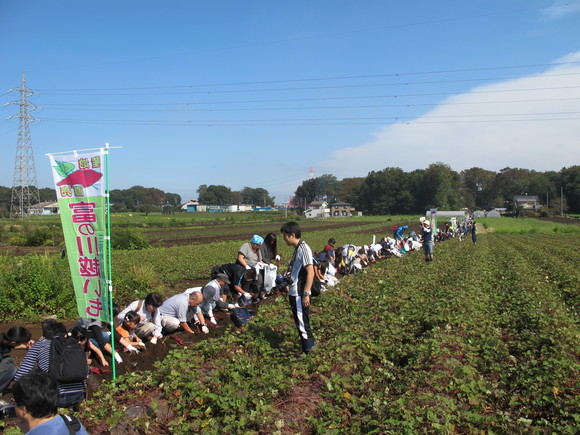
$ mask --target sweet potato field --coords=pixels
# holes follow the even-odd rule
[[[114,385],[106,383],[84,407],[80,416],[90,433],[274,433],[576,433],[580,423],[579,400],[579,342],[580,235],[576,234],[488,234],[479,235],[478,244],[453,240],[435,245],[435,262],[425,263],[417,252],[379,262],[359,274],[345,277],[338,286],[314,299],[312,320],[317,344],[309,356],[299,354],[298,338],[284,296],[261,305],[257,317],[241,330],[230,328],[222,336],[173,351],[151,371],[127,374]]]
[[[338,286],[313,299],[312,320],[317,345],[309,356],[300,355],[297,335],[285,296],[270,298],[258,305],[258,316],[241,330],[223,322],[220,329],[177,347],[172,339],[163,345],[162,356],[152,371],[128,370],[114,383],[103,380],[77,414],[90,433],[173,433],[180,434],[264,433],[271,434],[338,433],[359,434],[376,433],[576,433],[579,424],[580,312],[580,223],[562,224],[525,219],[478,220],[480,231],[477,245],[455,239],[435,245],[435,261],[426,264],[420,251],[380,261],[358,274],[344,277]],[[158,218],[160,225],[141,219],[137,227],[154,248],[113,253],[115,299],[121,306],[156,289],[167,296],[206,282],[212,265],[234,261],[238,247],[254,233],[277,232],[283,219],[236,222],[225,221],[198,227],[185,220],[171,226],[167,218]],[[57,255],[0,256],[0,314],[5,321],[37,321],[47,314],[70,320],[76,316],[67,260]],[[318,251],[331,236],[340,244],[364,244],[389,234],[393,224],[410,221],[413,230],[417,217],[369,217],[350,220],[302,221],[305,240]],[[292,251],[279,240],[279,249],[284,261],[289,259]],[[119,216],[124,227],[131,227],[131,219]]]

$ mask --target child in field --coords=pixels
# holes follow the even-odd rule
[[[115,338],[126,351],[134,352],[138,352],[138,347],[145,348],[143,341],[134,333],[140,321],[140,316],[134,311],[128,311],[126,314],[121,324],[115,328]]]
[[[81,318],[75,325],[75,327],[79,327],[83,329],[90,342],[101,350],[111,355],[113,354],[112,348],[110,342],[110,333],[102,331],[102,323],[99,319]],[[117,350],[118,343],[115,343],[115,348],[114,357],[117,363],[123,363],[122,359]],[[114,311],[118,311],[118,307],[114,306]]]
[[[77,340],[87,355],[87,364],[91,365],[93,361],[90,357],[93,353],[95,355],[99,361],[100,365],[105,366],[109,366],[101,350],[94,344],[90,341],[87,335],[86,330],[79,326],[74,326],[69,333],[69,335]]]
[[[143,299],[134,301],[116,316],[119,321],[123,321],[126,314],[130,311],[134,311],[138,313],[140,317],[140,320],[135,332],[138,337],[143,340],[150,340],[150,344],[156,344],[158,339],[162,338],[162,332],[161,317],[158,309],[163,303],[163,298],[158,292],[151,292]]]

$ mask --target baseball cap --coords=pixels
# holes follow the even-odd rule
[[[222,281],[226,284],[230,284],[230,282],[229,277],[225,274],[221,273],[216,275],[216,279],[218,279]]]

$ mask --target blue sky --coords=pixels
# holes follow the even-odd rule
[[[337,0],[280,2],[264,1],[105,1],[100,2],[1,0],[0,9],[1,66],[0,71],[0,186],[12,186],[19,120],[6,118],[17,113],[17,106],[4,104],[19,100],[18,92],[4,92],[19,85],[23,71],[30,89],[38,93],[30,99],[36,106],[31,132],[39,187],[53,187],[47,154],[109,145],[123,147],[111,151],[111,188],[155,187],[181,195],[184,201],[195,197],[199,184],[223,184],[237,191],[245,186],[266,188],[282,204],[313,169],[314,175],[333,174],[339,178],[365,176],[370,171],[396,166],[409,171],[440,161],[459,171],[476,166],[495,171],[507,166],[550,171],[580,163],[580,1],[493,0],[482,2],[448,1],[349,1]]]

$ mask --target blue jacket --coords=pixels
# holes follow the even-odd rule
[[[404,238],[404,234],[405,232],[408,228],[408,226],[404,225],[402,226],[398,226],[394,232],[394,238],[396,239],[400,239]]]

